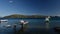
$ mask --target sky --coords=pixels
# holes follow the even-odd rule
[[[0,0],[0,16],[5,16],[9,15],[16,14],[29,15],[41,15],[54,16],[60,16],[60,0]]]

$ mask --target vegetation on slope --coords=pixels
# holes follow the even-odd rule
[[[12,15],[6,16],[3,18],[42,18],[46,16],[38,15],[22,15],[18,14],[14,14]]]

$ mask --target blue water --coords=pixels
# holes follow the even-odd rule
[[[54,27],[59,26],[60,26],[60,20],[58,19],[50,19],[49,25],[50,29],[46,32],[45,28],[41,28],[41,29],[38,27],[45,27],[46,25],[44,20],[46,19],[23,19],[24,20],[28,21],[29,22],[27,26],[28,26],[28,28],[24,28],[25,32],[27,32],[29,34],[29,33],[34,34],[35,32],[35,34],[39,33],[37,34],[44,34],[45,33],[50,34],[59,34],[53,30]],[[0,26],[0,34],[15,34],[14,30],[15,31],[13,28],[10,28],[2,27],[8,24],[12,25],[13,26],[15,24],[17,24],[16,31],[18,31],[22,30],[21,27],[22,26],[18,24],[20,23],[19,20],[23,20],[21,19],[10,19],[12,18],[8,19],[8,23],[1,23]],[[36,32],[37,32],[37,33],[36,33]],[[43,33],[43,32],[44,32],[44,33]]]

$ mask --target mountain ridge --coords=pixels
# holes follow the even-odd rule
[[[2,18],[40,18],[45,17],[47,16],[39,15],[25,15],[17,14],[13,14],[11,15],[5,16]]]

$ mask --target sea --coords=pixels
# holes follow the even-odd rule
[[[8,21],[9,22],[4,22],[0,23],[0,34],[60,34],[60,33],[57,32],[53,29],[56,27],[60,27],[60,18],[51,18],[48,25],[49,28],[47,30],[46,25],[47,25],[45,21],[45,18],[38,18],[40,19],[36,18],[37,19],[31,18],[33,19],[29,18],[22,18],[24,19],[20,18],[4,18],[0,20],[4,20],[7,19]],[[20,20],[24,20],[30,22],[28,24],[24,25],[23,29],[21,23],[20,25]],[[12,26],[8,28],[6,27],[3,27],[7,25],[11,25]],[[13,25],[16,24],[16,27],[14,29]]]

